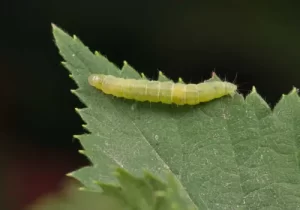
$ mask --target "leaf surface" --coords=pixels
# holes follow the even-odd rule
[[[254,89],[246,98],[238,94],[233,97],[225,97],[195,106],[180,106],[155,103],[139,102],[117,98],[104,94],[90,86],[87,81],[88,76],[93,73],[99,73],[113,75],[126,78],[140,78],[139,74],[125,62],[121,71],[100,54],[94,54],[76,37],[71,37],[60,29],[54,26],[53,31],[56,43],[65,61],[65,65],[78,85],[78,89],[73,91],[88,108],[77,110],[86,123],[85,128],[91,133],[77,136],[84,148],[84,152],[91,160],[93,166],[83,168],[71,174],[88,188],[97,191],[102,191],[93,182],[98,181],[109,184],[118,185],[118,180],[111,174],[119,167],[128,170],[133,176],[142,176],[145,170],[167,183],[167,173],[173,174],[178,182],[183,196],[200,209],[300,209],[299,143],[300,133],[300,100],[295,89],[288,95],[282,98],[273,111]],[[160,75],[159,79],[165,81],[167,77]]]

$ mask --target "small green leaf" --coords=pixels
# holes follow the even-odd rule
[[[94,56],[78,39],[74,39],[55,26],[53,31],[57,45],[66,62],[66,66],[71,73],[79,88],[73,92],[88,106],[78,112],[86,123],[86,127],[91,134],[81,135],[79,139],[93,165],[71,173],[88,188],[100,191],[100,187],[95,186],[94,181],[118,186],[118,180],[111,174],[119,167],[126,169],[134,176],[143,177],[143,171],[147,171],[162,180],[168,188],[172,185],[166,175],[170,173],[174,175],[174,182],[178,183],[181,196],[187,201],[201,209],[300,209],[300,173],[299,169],[300,129],[300,102],[296,89],[281,99],[272,112],[267,104],[254,89],[245,99],[242,95],[236,94],[232,97],[225,97],[195,106],[180,106],[155,103],[144,103],[112,97],[90,87],[87,82],[87,77],[92,73],[98,73],[114,75],[122,77],[135,77],[133,71],[121,71],[102,56]],[[172,190],[157,191],[158,196],[172,195]],[[218,78],[214,76],[210,81]],[[165,79],[160,75],[160,80]]]
[[[118,168],[116,175],[120,186],[111,185],[98,182],[97,184],[102,187],[103,193],[95,192],[91,192],[84,190],[78,191],[73,185],[65,187],[65,193],[61,193],[48,196],[41,199],[27,210],[78,210],[92,209],[105,210],[107,209],[112,210],[183,210],[181,209],[189,210],[196,210],[191,205],[190,208],[180,194],[180,190],[172,175],[168,177],[169,182],[167,184],[163,183],[156,178],[149,174],[145,173],[144,177],[139,178],[131,175],[123,169]]]
[[[50,194],[39,199],[32,205],[27,208],[27,210],[125,210],[122,202],[119,202],[119,200],[111,196],[109,196],[99,193],[84,191],[78,190],[78,186],[74,184],[69,184],[64,187],[63,191],[55,194]]]
[[[172,175],[169,176],[167,184],[162,183],[156,178],[146,173],[143,178],[138,178],[131,175],[124,170],[119,168],[117,171],[117,176],[121,187],[118,187],[102,183],[98,183],[103,190],[102,194],[111,197],[118,199],[118,203],[123,203],[123,206],[129,209],[158,210],[162,209],[166,210],[171,209],[173,210],[178,209],[194,210],[196,209],[192,206],[189,207],[185,200],[180,194],[180,190],[178,186]]]

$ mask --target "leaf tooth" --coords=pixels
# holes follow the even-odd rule
[[[180,83],[185,84],[185,83],[181,77],[178,78],[178,83]]]
[[[80,140],[80,137],[83,135],[73,135],[73,138]]]
[[[172,81],[166,76],[165,75],[162,71],[161,71],[159,71],[158,74],[158,80],[161,81]]]
[[[73,35],[73,40],[76,40],[74,41],[78,40],[78,37],[76,35]]]
[[[253,86],[250,94],[254,94],[257,93],[256,87],[254,86]]]
[[[141,73],[141,77],[144,79],[148,79],[147,78],[144,73]]]
[[[75,89],[71,89],[70,91],[71,93],[76,95],[76,90]],[[75,109],[76,109],[76,108],[75,107]]]
[[[95,51],[94,55],[95,53],[95,56],[101,56],[101,53],[99,51]]]
[[[72,177],[73,179],[73,173],[67,173],[66,176],[68,177]]]
[[[53,23],[51,23],[52,29],[56,29],[58,27]]]
[[[87,130],[89,130],[88,127],[88,125],[86,124],[82,124],[82,127]]]
[[[298,88],[294,87],[293,86],[292,92],[291,90],[290,94],[298,94],[299,90]]]
[[[76,108],[74,109],[76,113],[80,114],[81,109],[80,108]]]
[[[86,155],[86,154],[85,150],[78,150],[79,154]]]

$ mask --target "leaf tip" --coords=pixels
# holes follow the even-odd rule
[[[254,86],[253,85],[252,90],[250,94],[258,93],[257,92],[256,87]]]
[[[146,77],[144,73],[141,73],[141,77],[144,79],[146,79]]]
[[[295,87],[294,86],[291,92],[291,94],[298,94],[299,93],[299,89]]]
[[[54,31],[57,27],[54,23],[51,23],[51,26]]]
[[[86,155],[85,151],[83,150],[78,150],[79,154]]]
[[[59,34],[64,34],[64,31],[57,26],[56,24],[52,23],[51,22],[52,32],[53,34],[56,40],[57,40],[58,37],[56,36]]]
[[[66,176],[69,177],[73,177],[73,174],[71,173],[67,173]]]
[[[179,76],[178,83],[184,83],[183,79],[180,77]]]

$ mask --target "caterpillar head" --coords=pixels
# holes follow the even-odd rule
[[[104,80],[105,75],[97,74],[93,74],[88,77],[88,81],[90,85],[95,87],[96,88],[101,90],[102,89],[102,85]]]
[[[225,86],[225,92],[231,96],[233,96],[237,91],[237,86],[235,84],[227,82],[224,82]]]

